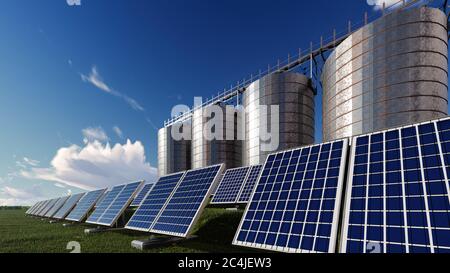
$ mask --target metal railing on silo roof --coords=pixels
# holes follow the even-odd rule
[[[269,63],[267,70],[260,71],[255,75],[251,74],[249,78],[245,78],[234,86],[232,85],[227,91],[226,89],[202,104],[192,107],[189,111],[165,121],[164,127],[188,120],[192,117],[193,112],[206,106],[229,101],[243,92],[252,83],[264,77],[275,73],[288,72],[310,61],[310,78],[312,78],[312,68],[314,58],[336,47],[353,33],[374,20],[386,15],[412,7],[418,7],[428,5],[436,0],[399,0],[389,5],[383,4],[381,10],[381,14],[374,14],[370,17],[366,11],[363,20],[355,24],[349,21],[347,29],[338,33],[334,29],[333,35],[325,39],[321,36],[320,42],[316,44],[310,43],[310,48],[305,50],[299,49],[295,55],[288,54],[287,60],[278,60],[276,65],[272,66]]]

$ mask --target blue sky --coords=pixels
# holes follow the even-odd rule
[[[169,116],[172,107],[177,104],[193,105],[193,96],[208,97],[284,57],[289,53],[295,54],[299,47],[307,48],[311,40],[317,44],[321,35],[330,36],[334,27],[340,31],[346,28],[348,20],[361,21],[366,10],[373,14],[377,12],[363,0],[332,1],[328,0],[303,1],[175,0],[168,1],[82,0],[80,6],[69,6],[65,0],[42,0],[34,1],[17,0],[4,2],[0,11],[0,102],[1,147],[0,160],[0,205],[28,204],[36,200],[127,181],[122,180],[154,177],[157,160],[157,130]],[[320,115],[318,115],[317,139],[320,140]]]

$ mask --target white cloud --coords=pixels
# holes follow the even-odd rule
[[[392,9],[403,6],[402,5],[402,0],[366,0],[367,4],[374,7],[374,10],[380,10],[383,8],[383,4],[386,6],[384,7],[388,9]],[[410,2],[412,0],[406,0],[406,2]]]
[[[31,205],[44,198],[39,187],[36,185],[29,189],[21,189],[11,186],[5,186],[0,189],[0,206],[16,206]]]
[[[137,141],[133,143],[129,140],[124,144],[117,144],[111,147],[109,143],[103,144],[96,140],[95,141],[86,143],[84,147],[73,145],[59,149],[51,162],[51,167],[47,168],[32,168],[29,170],[22,170],[21,176],[30,179],[37,179],[51,181],[86,190],[90,190],[108,187],[132,181],[142,180],[153,181],[157,175],[157,170],[146,161],[144,147],[141,142]]]
[[[83,128],[82,132],[84,139],[84,143],[92,142],[97,141],[101,142],[105,142],[109,140],[109,138],[105,132],[101,127],[89,127],[84,129]]]
[[[123,133],[121,129],[117,126],[115,126],[114,125],[113,130],[119,138],[123,138]]]
[[[141,106],[136,100],[129,97],[117,91],[112,89],[103,79],[99,73],[97,67],[94,65],[91,69],[89,75],[80,74],[82,80],[93,85],[100,90],[112,95],[118,97],[122,99],[133,109],[137,111],[141,111],[141,112],[145,111],[144,107]]]

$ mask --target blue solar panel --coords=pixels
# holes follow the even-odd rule
[[[29,209],[26,213],[29,215],[33,215],[36,210],[39,209],[40,206],[42,205],[43,201],[40,201],[38,202]]]
[[[227,170],[222,179],[210,204],[236,204],[238,196],[244,184],[246,178],[251,167],[245,167],[241,168],[231,169]]]
[[[348,151],[348,140],[341,140],[335,142],[302,148],[270,155],[267,159],[260,178],[255,189],[235,237],[233,244],[241,246],[291,253],[326,253],[335,251],[342,189],[344,178],[346,155]]]
[[[69,197],[67,201],[65,203],[58,211],[53,217],[53,218],[58,219],[64,219],[74,207],[81,198],[86,193],[79,193],[81,194],[76,194]]]
[[[247,177],[245,182],[238,199],[237,202],[240,203],[248,203],[252,194],[260,174],[263,166],[262,165],[258,165],[256,166],[252,166],[250,171]]]
[[[55,205],[58,200],[59,199],[51,199],[46,205],[39,213],[38,216],[44,217],[51,208]]]
[[[181,237],[188,237],[201,212],[205,206],[212,191],[219,181],[219,177],[223,171],[224,165],[217,165],[212,167],[196,170],[192,170],[187,172],[164,208],[151,230],[152,233],[157,233]]]
[[[152,183],[147,183],[149,184],[145,184],[144,187],[142,187],[141,191],[137,194],[135,199],[133,201],[130,206],[138,207],[141,204],[145,197],[148,193],[153,187],[156,184]]]
[[[155,220],[179,183],[185,172],[180,172],[182,173],[173,174],[166,176],[160,178],[153,188],[145,198],[141,204],[127,224],[125,228],[148,232],[154,223]]]
[[[347,193],[341,252],[356,253],[382,252],[387,253],[439,253],[450,252],[450,200],[448,178],[450,174],[450,120],[447,119],[357,137],[353,139],[352,156]]]
[[[55,204],[45,215],[45,217],[49,218],[53,218],[53,215],[62,207],[69,197],[67,196],[59,198],[58,198]]]
[[[97,224],[108,226],[114,225],[125,209],[128,207],[132,200],[143,184],[143,181],[139,182],[136,182],[125,185],[125,186],[110,205],[105,211],[102,215],[97,222]]]
[[[103,199],[96,207],[92,214],[90,215],[86,221],[86,223],[96,224],[103,214],[108,208],[115,199],[118,196],[125,186],[126,185],[120,185],[114,187],[107,193]]]
[[[100,190],[92,191],[85,194],[79,201],[75,207],[69,214],[65,219],[71,221],[80,222],[84,220],[104,193],[107,189],[102,189]]]

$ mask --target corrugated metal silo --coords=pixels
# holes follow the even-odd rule
[[[160,129],[158,133],[158,170],[159,176],[165,175],[182,171],[191,169],[191,121],[186,121],[183,123],[178,125],[178,124],[173,125]],[[175,125],[176,130],[178,129],[180,133],[185,132],[188,136],[188,138],[180,140],[175,140],[172,136],[172,129]]]
[[[447,19],[444,13],[437,9],[422,7],[389,14],[355,32],[336,48],[325,64],[322,76],[324,94],[323,99],[323,141],[328,141],[403,125],[429,120],[446,116],[448,112],[448,70]]]
[[[226,106],[224,105],[216,105],[194,110],[192,118],[192,169],[202,168],[213,165],[224,163],[227,169],[239,167],[242,165],[242,141],[237,139],[237,122],[239,115],[237,115],[235,111],[227,111]],[[208,125],[212,118],[214,118],[216,114],[210,114],[214,107],[223,113],[221,120],[218,120],[218,126],[212,126],[212,131]],[[211,134],[216,132],[222,131],[223,139],[215,139]],[[229,108],[233,106],[228,106]]]
[[[245,108],[245,138],[243,150],[243,166],[264,164],[267,156],[272,153],[278,151],[297,147],[314,143],[314,128],[315,104],[314,100],[315,94],[311,85],[311,80],[302,74],[294,73],[277,73],[266,76],[250,85],[245,91],[243,95],[243,104]],[[274,136],[279,138],[279,145],[270,147],[271,140],[264,139],[263,132],[272,132],[271,124],[272,114],[269,107],[273,105],[279,105],[279,134]],[[260,106],[268,106],[267,111]],[[267,145],[268,147],[262,148]]]

